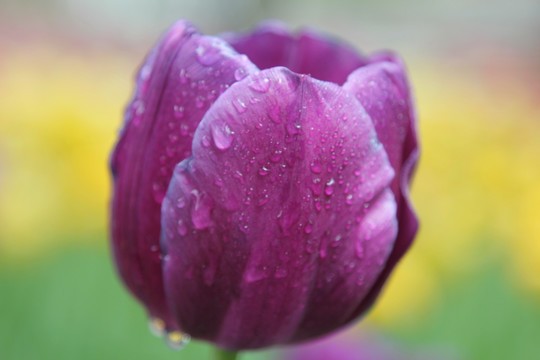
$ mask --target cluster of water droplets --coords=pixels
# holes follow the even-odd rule
[[[173,93],[176,98],[170,109],[171,116],[164,116],[169,121],[166,125],[166,136],[163,140],[158,157],[159,163],[158,175],[152,184],[153,196],[156,202],[161,203],[165,194],[168,184],[167,176],[178,162],[191,154],[191,141],[197,126],[196,119],[203,117],[205,111],[218,97],[222,93],[229,88],[230,83],[234,80],[224,75],[234,71],[234,79],[238,80],[246,76],[248,72],[244,66],[238,66],[238,64],[248,62],[247,58],[238,60],[241,56],[233,53],[221,40],[213,38],[203,37],[195,47],[194,55],[196,59],[206,70],[205,72],[193,72],[192,67],[183,66],[178,68],[173,67],[176,77],[176,82],[172,82]],[[223,149],[227,148],[232,140],[231,133],[224,129],[220,132],[215,132],[214,140],[217,147]],[[210,147],[210,140],[205,136],[202,140],[202,146]],[[141,110],[135,110],[135,113],[145,110],[143,106],[135,104]],[[231,64],[237,64],[235,68],[230,69]]]

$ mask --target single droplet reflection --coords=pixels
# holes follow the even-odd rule
[[[190,341],[192,337],[188,334],[177,331],[172,331],[174,332],[169,332],[167,335],[166,342],[170,349],[175,350],[180,350],[184,348]]]
[[[153,335],[157,337],[161,337],[164,335],[165,331],[165,323],[162,319],[158,318],[151,318],[149,321],[149,327],[150,331]]]

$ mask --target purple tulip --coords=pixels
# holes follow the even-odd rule
[[[409,181],[418,155],[413,105],[403,63],[395,54],[387,53],[364,57],[346,45],[309,31],[291,35],[281,24],[268,23],[247,34],[225,34],[221,38],[201,35],[191,24],[180,20],[168,31],[147,58],[138,75],[136,93],[126,112],[124,127],[112,158],[114,193],[112,204],[112,244],[118,270],[127,287],[146,307],[159,326],[170,332],[182,331],[227,349],[247,349],[298,342],[324,335],[355,320],[372,305],[388,275],[410,245],[417,230],[417,221],[408,200]]]

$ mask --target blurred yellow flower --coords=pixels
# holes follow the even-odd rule
[[[105,243],[106,212],[109,190],[109,177],[107,169],[108,155],[122,117],[122,109],[131,90],[131,76],[134,66],[119,56],[80,52],[76,53],[65,45],[51,44],[25,44],[5,50],[0,68],[0,159],[0,255],[12,258],[37,254],[62,242],[84,238]]]
[[[421,221],[420,232],[411,252],[400,266],[370,317],[376,323],[393,326],[403,320],[409,325],[415,324],[417,318],[427,314],[426,305],[435,297],[441,279],[466,275],[495,259],[510,262],[519,282],[540,295],[540,225],[539,217],[540,189],[540,108],[527,97],[528,88],[523,85],[498,84],[508,87],[492,89],[490,83],[482,82],[473,72],[451,71],[419,62],[411,71],[417,96],[422,148],[421,162],[412,188],[412,196]]]

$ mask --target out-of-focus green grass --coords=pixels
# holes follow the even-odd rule
[[[517,359],[528,360],[537,358],[540,354],[540,343],[537,338],[540,333],[540,307],[530,299],[520,295],[506,276],[501,272],[502,264],[496,263],[464,280],[446,284],[442,288],[440,295],[441,300],[419,320],[417,326],[396,330],[393,335],[412,345],[422,346],[426,344],[439,345],[443,348],[451,344],[451,349],[459,354],[464,359]]]
[[[141,306],[134,301],[120,284],[115,273],[107,250],[93,246],[71,246],[33,263],[17,268],[0,265],[0,360],[21,360],[76,359],[80,360],[155,359],[180,359],[188,360],[211,359],[212,348],[201,342],[193,341],[179,353],[169,349],[162,340],[151,335],[146,324],[146,316]],[[250,354],[246,359],[264,359],[266,352]]]
[[[0,354],[2,360],[69,359],[89,360],[144,359],[210,359],[212,347],[194,340],[179,353],[169,350],[160,339],[151,335],[147,327],[144,311],[119,284],[106,249],[90,246],[79,246],[68,248],[16,270],[4,265],[0,267],[0,286],[2,293],[0,300]],[[492,266],[457,283],[443,286],[442,300],[423,317],[415,327],[396,329],[388,334],[404,342],[404,346],[421,348],[427,346],[456,354],[463,359],[509,359],[528,360],[540,353],[540,344],[537,340],[540,329],[540,309],[526,298],[518,296],[497,265]],[[261,360],[273,355],[271,351],[244,353],[242,359]]]

